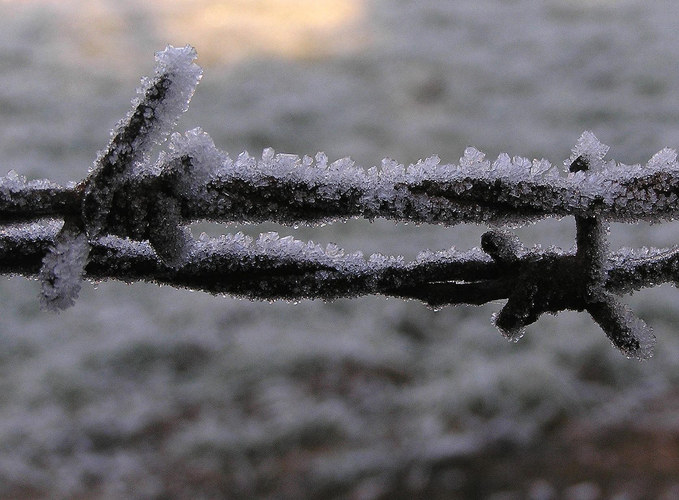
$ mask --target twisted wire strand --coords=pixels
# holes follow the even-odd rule
[[[616,347],[627,356],[642,359],[652,356],[654,337],[649,328],[615,297],[641,288],[679,280],[679,248],[609,252],[606,238],[608,221],[671,220],[679,215],[679,166],[676,151],[667,148],[654,155],[644,167],[623,165],[604,158],[608,149],[590,131],[582,134],[563,170],[544,160],[531,160],[502,154],[492,163],[475,148],[467,148],[458,165],[442,165],[436,156],[406,167],[385,159],[380,167],[364,170],[347,158],[330,163],[325,155],[299,157],[265,150],[260,160],[244,153],[234,160],[218,149],[200,128],[174,135],[156,162],[150,161],[150,149],[167,138],[181,113],[185,111],[203,72],[194,62],[196,52],[188,46],[158,52],[155,77],[145,79],[130,113],[118,124],[106,149],[98,156],[93,171],[81,182],[64,188],[47,180],[27,181],[13,173],[0,180],[0,273],[37,277],[42,284],[41,303],[46,309],[59,310],[73,305],[82,279],[144,281],[263,300],[333,299],[373,294],[420,300],[435,308],[455,304],[480,304],[507,298],[507,303],[493,320],[501,333],[514,342],[544,313],[566,310],[588,311]],[[525,249],[513,234],[499,229],[483,234],[480,250],[424,252],[410,263],[396,256],[348,254],[332,244],[325,248],[268,232],[253,240],[240,234],[194,239],[186,225],[195,221],[304,224],[335,221],[355,217],[448,225],[463,223],[528,223],[542,218],[574,216],[577,234],[575,251]]]

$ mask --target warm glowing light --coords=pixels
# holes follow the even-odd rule
[[[251,56],[270,55],[291,58],[314,58],[349,52],[361,46],[365,36],[361,31],[361,23],[364,14],[362,0],[241,0],[201,1],[181,0],[164,10],[157,28],[178,43],[190,43],[197,47],[202,64],[232,62]],[[168,2],[154,0],[160,6],[165,6]]]
[[[367,41],[364,0],[150,0],[143,2],[123,2],[113,0],[0,0],[0,17],[22,13],[24,18],[34,16],[57,32],[52,49],[57,57],[78,64],[86,63],[91,67],[114,68],[118,71],[139,73],[134,61],[147,60],[149,46],[158,51],[167,44],[180,45],[191,44],[198,50],[200,65],[207,66],[234,63],[250,57],[278,57],[298,59],[312,59],[348,53],[361,48]]]

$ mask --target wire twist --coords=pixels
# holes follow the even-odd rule
[[[74,187],[62,187],[45,180],[29,182],[12,173],[0,180],[0,272],[40,278],[42,307],[58,311],[74,304],[82,279],[141,280],[254,299],[331,299],[376,294],[419,300],[435,308],[456,304],[481,304],[505,298],[508,302],[493,319],[500,332],[514,342],[545,312],[587,311],[625,356],[643,359],[651,356],[655,339],[649,327],[615,297],[662,282],[679,282],[679,248],[609,252],[606,238],[608,221],[669,220],[679,215],[679,167],[675,150],[663,149],[643,167],[622,165],[604,158],[608,149],[590,132],[583,133],[566,163],[566,175],[547,161],[501,155],[491,164],[480,151],[468,147],[458,165],[442,165],[436,156],[406,167],[385,159],[380,167],[364,170],[346,158],[330,164],[321,152],[314,158],[264,152],[260,160],[243,153],[235,161],[215,147],[208,135],[199,129],[174,135],[155,163],[150,162],[150,149],[170,135],[179,115],[185,111],[202,73],[189,46],[158,52],[155,77],[146,79],[129,115],[118,124],[107,148],[100,154],[90,175]],[[394,256],[348,254],[334,245],[320,246],[267,232],[255,240],[238,233],[216,238],[193,238],[187,226],[194,221],[311,224],[360,217],[449,225],[461,223],[528,223],[542,218],[575,216],[576,240],[575,251],[525,249],[513,233],[495,229],[482,235],[480,250],[422,252],[412,263]]]

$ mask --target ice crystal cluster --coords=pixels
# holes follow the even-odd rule
[[[387,158],[378,166],[366,169],[345,158],[331,162],[324,153],[302,157],[266,149],[259,158],[244,152],[234,159],[218,148],[201,128],[170,135],[202,76],[193,48],[168,48],[157,54],[155,76],[145,78],[129,113],[114,129],[110,143],[98,156],[90,173],[80,184],[62,187],[47,181],[26,181],[13,172],[0,180],[0,258],[2,272],[37,275],[42,284],[41,302],[46,309],[61,310],[74,304],[82,278],[144,280],[257,299],[333,298],[375,294],[418,299],[435,308],[450,304],[481,304],[501,298],[508,301],[493,321],[507,339],[519,340],[527,326],[546,312],[555,313],[568,309],[589,312],[615,346],[629,357],[646,358],[652,355],[654,336],[645,323],[618,301],[617,296],[640,288],[678,280],[679,253],[678,249],[609,252],[606,240],[608,222],[663,221],[678,217],[679,169],[676,151],[664,148],[643,165],[625,165],[605,158],[609,148],[588,131],[584,132],[561,168],[544,159],[535,160],[502,154],[492,161],[474,147],[467,148],[457,164],[443,164],[436,155],[407,166]],[[495,226],[524,224],[546,217],[575,217],[577,236],[573,250],[526,249],[510,231],[494,229],[484,234],[479,250],[431,252],[425,249],[412,263],[400,257],[345,252],[335,245],[321,246],[266,232],[255,240],[240,233],[214,238],[193,236],[187,226],[194,221],[306,224],[326,223],[356,217],[434,224],[482,223]],[[156,160],[151,159],[151,150],[171,136]],[[54,226],[53,219],[64,219],[64,226]]]

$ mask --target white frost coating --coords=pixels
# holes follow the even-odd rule
[[[188,105],[202,74],[202,69],[193,62],[197,55],[194,49],[188,45],[180,48],[169,46],[164,50],[156,53],[155,77],[142,77],[141,85],[137,90],[137,95],[132,101],[132,107],[124,119],[119,121],[111,134],[113,138],[120,135],[130,123],[131,119],[140,106],[146,106],[143,116],[144,123],[143,130],[132,138],[130,142],[111,144],[107,150],[100,152],[95,163],[95,169],[104,159],[114,165],[120,158],[132,155],[134,162],[127,166],[126,174],[139,173],[149,170],[150,166],[149,161],[150,148],[155,144],[160,144],[174,128],[179,117],[188,109]],[[167,79],[161,89],[153,90],[163,78]],[[157,99],[158,92],[165,92],[161,99]]]
[[[482,152],[473,147],[467,147],[464,152],[464,156],[460,158],[459,164],[460,168],[468,171],[472,171],[476,169],[480,169],[487,170],[491,163],[485,159],[485,153]]]
[[[673,149],[669,148],[665,148],[654,154],[648,162],[646,166],[650,168],[657,169],[667,167],[672,168],[676,168],[677,164],[677,151]]]
[[[612,161],[603,161],[609,146],[601,144],[591,132],[585,132],[579,139],[567,164],[582,156],[588,163],[589,169],[564,176],[546,159],[534,160],[502,153],[491,164],[483,153],[472,147],[467,148],[458,165],[441,163],[437,156],[406,166],[386,157],[379,167],[365,169],[357,165],[348,157],[330,163],[324,153],[315,154],[315,159],[276,152],[269,148],[264,150],[260,160],[243,151],[234,162],[227,154],[217,150],[208,135],[196,128],[182,136],[174,134],[171,146],[171,156],[162,156],[162,162],[183,154],[195,156],[197,168],[191,189],[201,192],[201,184],[211,177],[224,181],[236,179],[245,181],[256,187],[266,187],[273,181],[301,182],[316,189],[318,197],[332,200],[351,190],[361,194],[361,203],[367,212],[386,202],[398,207],[410,203],[422,216],[422,220],[430,220],[447,203],[455,203],[455,195],[459,195],[467,207],[469,201],[464,197],[480,182],[493,183],[501,180],[503,188],[498,201],[524,200],[525,205],[533,203],[548,210],[553,206],[558,207],[585,210],[595,197],[603,198],[605,207],[624,211],[629,200],[649,197],[649,206],[643,207],[642,213],[668,208],[669,200],[646,193],[632,192],[626,184],[639,177],[661,171],[677,171],[676,154],[673,150],[664,150],[655,155],[644,169],[639,165],[620,165]],[[448,194],[445,199],[439,198],[434,201],[428,196],[417,197],[403,189],[397,189],[398,185],[416,185],[424,182],[440,183]],[[548,200],[542,199],[541,194],[546,191],[561,192]],[[629,217],[633,217],[640,212],[635,210]]]
[[[121,256],[134,258],[140,256],[147,258],[154,257],[155,253],[152,247],[146,242],[138,241],[127,238],[123,238],[113,235],[106,235],[97,240],[97,243],[113,250]]]
[[[616,252],[609,254],[608,259],[610,262],[609,267],[616,266],[626,266],[631,265],[633,261],[643,259],[656,259],[665,256],[667,256],[679,250],[677,246],[670,248],[649,248],[644,246],[637,248],[621,247]]]
[[[367,257],[360,251],[349,253],[332,242],[324,247],[311,241],[307,242],[295,239],[291,236],[282,237],[276,232],[261,233],[256,239],[239,232],[234,234],[226,234],[214,239],[203,233],[193,243],[191,259],[205,262],[222,255],[227,255],[235,262],[256,257],[271,257],[282,260],[312,263],[347,274],[377,276],[386,270],[409,270],[422,265],[472,261],[491,261],[488,255],[481,250],[476,248],[463,252],[452,249],[434,252],[430,251],[421,252],[415,260],[408,262],[401,256],[393,256],[374,253]]]
[[[189,46],[178,48],[170,46],[156,54],[155,77],[142,79],[142,86],[138,91],[139,95],[132,102],[132,109],[125,118],[118,123],[112,134],[112,139],[106,150],[99,153],[95,162],[95,168],[87,182],[83,216],[87,231],[90,237],[98,237],[106,233],[105,223],[114,194],[126,177],[143,174],[151,175],[155,173],[149,159],[152,146],[161,142],[172,130],[181,114],[188,109],[188,103],[194,92],[202,73],[201,68],[192,62],[196,57],[196,51]]]
[[[656,341],[656,337],[651,328],[640,318],[633,313],[627,306],[623,306],[626,321],[630,329],[630,336],[639,342],[639,346],[638,350],[629,353],[631,357],[638,359],[648,359],[652,357],[654,353],[654,349]]]
[[[142,78],[142,85],[138,90],[139,96],[132,101],[133,109],[143,102],[146,92],[154,85],[156,81],[164,75],[168,77],[171,83],[167,88],[166,94],[155,109],[149,111],[157,124],[149,138],[153,143],[160,142],[172,131],[180,115],[184,113],[188,108],[189,103],[202,76],[202,69],[193,62],[197,57],[195,49],[188,45],[184,47],[174,47],[170,45],[164,50],[156,53],[155,78]]]
[[[599,170],[604,164],[603,159],[610,148],[606,145],[600,142],[594,134],[590,131],[584,131],[573,148],[570,158],[563,163],[566,167],[567,171],[570,166],[577,158],[581,157],[588,162],[589,170]]]
[[[358,166],[349,158],[343,158],[328,164],[328,157],[323,153],[316,153],[315,162],[308,156],[301,158],[295,154],[277,153],[270,147],[263,150],[261,159],[254,158],[246,151],[240,154],[235,161],[231,161],[225,153],[220,154],[220,161],[212,165],[212,171],[219,177],[225,180],[231,178],[241,179],[257,183],[263,183],[267,178],[295,180],[322,187],[335,188],[341,186],[352,186],[357,187],[364,186],[372,180],[363,168]],[[402,165],[400,173],[404,173]]]
[[[158,158],[158,167],[172,165],[173,161],[186,156],[191,157],[191,168],[180,177],[180,192],[188,196],[202,190],[212,175],[216,174],[222,167],[231,161],[228,155],[216,148],[211,137],[199,127],[197,127],[182,134],[178,133],[172,134],[168,147],[169,154],[162,152]]]
[[[42,287],[40,299],[41,305],[44,309],[57,312],[73,306],[80,290],[90,248],[86,234],[68,229],[59,233],[56,237],[53,245],[43,259],[39,277]]]
[[[9,224],[0,226],[0,235],[7,236],[11,238],[34,240],[46,238],[54,238],[58,232],[62,224],[56,220],[47,219],[39,222]]]
[[[25,176],[18,174],[15,170],[10,170],[6,176],[0,177],[0,192],[4,195],[8,195],[11,193],[17,193],[26,190],[49,189],[56,189],[61,188],[61,186],[47,179],[40,179],[28,181]]]
[[[493,262],[487,253],[478,248],[472,248],[464,251],[458,250],[454,247],[449,248],[451,249],[438,251],[426,250],[419,252],[416,258],[406,267],[414,267],[425,264],[440,263],[463,262],[472,261]]]
[[[436,154],[423,160],[419,160],[416,164],[409,165],[407,169],[407,177],[413,181],[420,182],[428,178],[431,174],[440,164],[441,160]]]
[[[558,176],[558,171],[552,167],[551,163],[547,160],[543,158],[539,160],[535,159],[533,161],[530,168],[530,175],[533,177],[538,177],[542,176],[546,174],[553,176]]]
[[[651,358],[653,355],[656,338],[651,328],[641,319],[632,312],[627,305],[622,304],[616,301],[612,306],[612,313],[619,325],[615,332],[606,332],[614,346],[618,348],[629,358],[633,358],[642,360]],[[632,348],[630,346],[638,343],[638,348]]]
[[[233,234],[224,235],[217,238],[211,238],[203,232],[194,243],[192,258],[209,259],[216,254],[229,254],[235,257],[244,257],[268,256],[280,259],[291,259],[312,262],[333,267],[339,270],[356,273],[374,270],[385,266],[380,266],[375,263],[369,264],[364,258],[362,252],[347,253],[335,244],[331,243],[324,247],[311,241],[306,242],[296,239],[292,236],[281,237],[277,232],[261,233],[256,240],[251,237],[240,232]],[[402,261],[400,257],[395,259]]]
[[[253,186],[266,188],[276,182],[302,183],[313,189],[317,200],[335,201],[346,193],[359,194],[360,207],[367,216],[385,206],[390,206],[397,217],[406,206],[411,216],[421,221],[455,224],[468,219],[487,222],[506,222],[504,216],[488,214],[482,210],[471,213],[468,204],[479,197],[479,183],[493,184],[501,181],[502,188],[497,194],[498,205],[506,202],[521,207],[539,207],[546,211],[575,210],[582,215],[587,214],[594,201],[603,201],[603,209],[619,211],[616,220],[648,218],[663,210],[671,218],[677,196],[656,194],[658,187],[654,180],[651,189],[633,189],[630,184],[658,172],[679,171],[674,150],[665,149],[656,154],[645,168],[638,165],[624,165],[603,159],[609,147],[598,141],[592,132],[583,133],[574,148],[567,165],[580,158],[587,163],[588,170],[560,175],[559,170],[545,159],[535,160],[501,153],[492,164],[481,151],[469,146],[458,164],[442,164],[436,155],[406,167],[394,160],[385,158],[379,167],[364,169],[346,157],[330,163],[323,152],[314,157],[279,153],[268,147],[258,159],[243,151],[235,161],[216,148],[209,136],[198,128],[182,136],[175,134],[170,147],[171,155],[161,157],[161,164],[184,154],[195,157],[194,166],[196,173],[183,193],[189,198],[194,197],[199,205],[228,206],[230,199],[214,191],[211,199],[204,198],[204,184],[210,179],[225,182],[241,180]],[[445,196],[431,196],[424,192],[415,196],[408,188],[424,183],[440,186]],[[457,214],[457,218],[446,220],[441,214]],[[628,207],[631,200],[636,200],[633,210]],[[458,196],[462,206],[457,205]]]
[[[156,173],[165,168],[184,168],[176,160],[184,155],[191,158],[191,165],[180,177],[179,190],[194,207],[218,207],[217,212],[228,216],[232,201],[228,195],[214,189],[208,194],[205,188],[210,180],[227,183],[238,179],[255,188],[279,187],[281,182],[294,184],[301,183],[313,190],[313,198],[309,198],[308,189],[291,191],[295,201],[311,205],[316,201],[331,202],[349,194],[356,200],[355,214],[373,218],[387,207],[392,218],[407,217],[421,222],[456,224],[462,222],[525,223],[533,218],[511,217],[512,208],[536,208],[548,212],[599,215],[612,212],[612,220],[635,220],[677,217],[679,213],[674,192],[679,186],[675,150],[664,149],[652,157],[646,166],[617,164],[614,160],[603,161],[609,147],[599,142],[591,132],[584,132],[573,149],[568,165],[579,159],[588,169],[561,175],[558,168],[545,159],[536,160],[501,153],[493,162],[486,159],[484,153],[472,147],[467,148],[458,165],[442,164],[437,155],[407,166],[386,157],[379,167],[362,168],[346,157],[330,163],[325,153],[301,157],[293,154],[277,153],[271,148],[265,149],[259,159],[244,151],[233,161],[227,153],[217,149],[208,134],[198,128],[182,134],[173,134],[168,153],[162,153],[155,168]],[[488,186],[495,186],[496,192],[491,201],[483,198]],[[671,173],[664,185],[652,176],[656,173]],[[431,194],[422,184],[429,184],[443,195]],[[276,211],[270,203],[267,207],[267,215]],[[296,221],[313,224],[319,221]],[[281,213],[285,213],[287,207],[281,206]],[[503,205],[509,208],[494,211]]]

